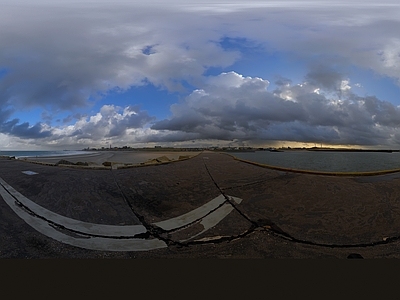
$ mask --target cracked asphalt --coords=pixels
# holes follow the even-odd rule
[[[121,226],[143,224],[148,230],[147,234],[138,238],[159,238],[167,244],[165,248],[142,251],[109,251],[91,250],[62,243],[35,230],[16,214],[5,201],[0,201],[0,258],[345,258],[354,252],[365,258],[400,258],[400,176],[393,174],[362,177],[350,176],[346,177],[306,174],[273,170],[246,163],[220,153],[205,152],[190,159],[166,164],[132,168],[101,170],[42,165],[18,160],[0,159],[0,177],[17,191],[37,204],[62,216],[90,223]],[[232,210],[214,226],[204,231],[204,223],[198,222],[176,230],[166,231],[156,227],[155,223],[183,215],[206,204],[222,194]],[[36,175],[26,175],[22,171],[34,171]],[[241,203],[234,202],[231,197],[241,198]]]

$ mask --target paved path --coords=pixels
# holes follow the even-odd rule
[[[138,237],[148,232],[144,225],[109,225],[88,223],[68,218],[52,212],[38,205],[22,195],[0,178],[0,195],[13,211],[29,225],[41,233],[60,242],[75,246],[93,250],[120,251],[141,251],[167,247],[166,243],[160,239],[155,237],[148,239]],[[234,209],[222,194],[204,205],[183,215],[153,224],[154,225],[166,231],[176,230],[184,227],[188,227],[197,222],[203,225],[204,229],[199,233],[195,234],[187,240],[191,239],[201,234],[217,224]],[[240,203],[242,199],[231,197],[236,203]],[[65,232],[73,233],[73,236]]]
[[[396,174],[367,177],[339,177],[292,173],[268,169],[238,161],[227,155],[206,152],[191,159],[174,163],[126,169],[93,170],[39,165],[16,160],[0,159],[0,216],[0,257],[37,258],[63,257],[86,258],[109,257],[121,258],[142,257],[215,257],[256,258],[293,257],[297,258],[316,257],[329,257],[346,258],[349,253],[358,253],[365,257],[399,257],[398,251],[400,231],[400,177]]]

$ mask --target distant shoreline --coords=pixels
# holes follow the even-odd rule
[[[193,156],[201,152],[199,151],[195,152],[191,152],[190,155],[186,152],[182,151],[156,151],[152,152],[140,151],[111,151],[92,151],[85,153],[74,154],[70,155],[54,156],[48,156],[26,157],[19,159],[21,160],[42,162],[47,163],[51,163],[55,164],[60,160],[64,160],[69,161],[73,163],[82,162],[88,162],[96,164],[101,165],[105,162],[109,162],[125,164],[138,164],[143,163],[152,159],[155,159],[161,156],[167,156],[171,160],[178,160],[180,156],[189,156]]]
[[[230,153],[235,152],[250,152],[267,151],[271,152],[300,151],[304,151],[325,152],[381,152],[385,153],[400,152],[400,150],[382,149],[350,149],[328,148],[304,148],[306,149],[300,148],[274,148],[270,149],[266,148],[264,149],[258,149],[236,150],[222,150],[223,153],[224,152]],[[213,150],[215,151],[219,151],[220,153],[221,150]]]
[[[230,154],[240,159],[253,162],[260,164],[282,168],[314,171],[323,172],[373,172],[385,170],[400,170],[400,163],[398,151],[393,153],[389,151],[379,150],[365,150],[351,149],[343,151],[330,149],[308,150],[294,150],[296,149],[282,150],[280,149],[275,151],[258,151],[254,153],[232,153],[226,152],[226,154]]]
[[[377,150],[371,149],[330,149],[318,148],[316,149],[306,149],[304,150],[311,151],[318,151],[337,152],[385,152],[389,153],[394,152],[399,152],[400,150],[392,150],[386,149],[388,150],[382,149],[375,149]]]

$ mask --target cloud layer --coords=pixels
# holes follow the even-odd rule
[[[339,144],[382,145],[399,145],[399,107],[375,97],[362,97],[352,92],[352,84],[344,74],[349,64],[400,81],[400,10],[396,1],[377,2],[355,1],[222,1],[200,5],[195,1],[132,2],[86,1],[79,2],[61,1],[17,1],[4,1],[0,14],[0,131],[3,143],[27,143],[54,147],[96,146],[108,143],[175,142],[203,139],[248,141],[257,140],[282,140]],[[221,42],[227,37],[246,39],[267,53],[278,52],[305,63],[309,69],[302,82],[294,83],[292,79],[281,78],[275,82],[276,90],[269,90],[269,79],[243,76],[233,71],[215,76],[204,76],[211,67],[229,67],[244,56],[243,51],[225,48]],[[134,104],[121,108],[116,104],[104,103],[98,112],[89,112],[110,91],[123,90],[149,83],[169,91],[187,91],[188,84],[194,87],[182,101],[171,106],[171,117],[164,120],[157,120]],[[84,111],[75,124],[58,127],[50,124],[51,114],[62,111],[73,115]],[[18,111],[43,108],[43,120],[28,121],[15,117]]]
[[[69,144],[98,147],[112,144],[118,146],[146,143],[174,143],[209,140],[240,144],[251,144],[255,141],[273,142],[282,140],[309,143],[318,143],[343,145],[347,144],[372,146],[381,145],[394,146],[400,144],[400,109],[392,104],[372,96],[361,97],[351,92],[351,83],[335,72],[312,79],[316,71],[305,76],[308,80],[298,84],[292,84],[287,81],[280,80],[275,90],[269,90],[270,81],[260,78],[246,77],[234,72],[222,73],[217,76],[210,76],[202,89],[196,89],[181,102],[171,105],[171,117],[164,120],[156,120],[138,107],[127,107],[123,108],[112,105],[104,105],[98,113],[91,116],[83,117],[73,125],[61,127],[53,127],[46,125],[38,125],[28,128],[26,124],[16,125],[17,121],[5,123],[11,127],[6,130],[21,138],[36,137],[31,143],[52,145],[65,148]]]
[[[183,138],[187,135],[201,139],[211,138],[215,139],[228,140],[238,139],[248,141],[259,139],[268,141],[275,140],[300,141],[314,143],[376,145],[396,145],[399,141],[397,131],[400,126],[400,109],[389,102],[379,100],[375,97],[361,97],[352,93],[348,81],[335,72],[326,72],[324,77],[321,70],[319,76],[315,76],[318,72],[311,72],[305,77],[309,80],[292,86],[288,81],[272,91],[268,91],[269,81],[259,78],[244,77],[234,72],[224,73],[214,77],[210,77],[205,87],[192,92],[183,103],[171,105],[172,118],[156,122],[151,129],[180,132]]]

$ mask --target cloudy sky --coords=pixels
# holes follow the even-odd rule
[[[84,0],[78,1],[56,0],[0,0],[0,150],[25,150],[82,149],[86,147],[131,146],[196,146],[219,145],[279,146],[348,145],[383,148],[400,148],[400,5],[397,1],[340,0],[282,1],[201,1],[190,0],[138,1]]]

